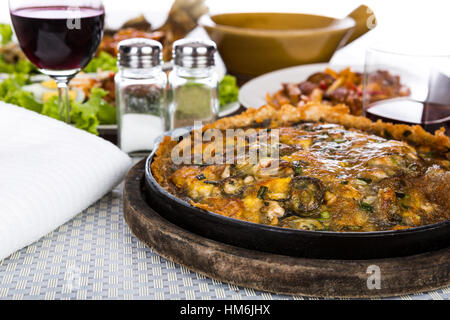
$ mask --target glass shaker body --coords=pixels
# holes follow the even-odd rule
[[[188,68],[175,65],[173,71],[169,74],[170,92],[170,98],[166,128],[168,130],[172,130],[177,128],[193,126],[195,121],[200,121],[203,123],[208,123],[213,122],[217,119],[219,111],[218,88],[218,79],[215,67],[195,68]]]
[[[119,145],[122,151],[130,154],[139,153],[147,153],[152,150],[156,139],[164,132],[164,111],[166,104],[166,97],[167,77],[160,66],[150,68],[133,68],[121,67],[115,78],[116,88],[116,95],[119,129]]]
[[[199,122],[203,124],[213,122],[217,119],[219,111],[218,88],[218,78],[215,65],[215,55],[217,51],[217,47],[214,41],[194,39],[183,39],[175,42],[173,46],[173,63],[174,67],[169,76],[170,90],[170,101],[168,109],[167,124],[166,129],[172,130],[183,127],[189,127],[193,126]]]
[[[117,108],[119,129],[118,134],[119,145],[123,152],[133,154],[149,153],[154,147],[154,141],[164,132],[163,117],[163,110],[165,106],[165,95],[167,83],[167,76],[162,70],[162,44],[156,41],[142,38],[132,38],[120,42],[118,46],[118,61],[119,71],[115,78]]]

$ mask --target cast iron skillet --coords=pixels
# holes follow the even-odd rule
[[[251,223],[230,218],[214,213],[199,209],[174,196],[161,187],[153,177],[150,166],[161,141],[162,137],[156,144],[153,153],[148,157],[146,165],[145,190],[147,203],[163,217],[172,223],[187,230],[204,237],[223,243],[252,250],[297,257],[324,259],[361,260],[408,256],[446,248],[450,246],[450,221],[408,230],[364,233],[353,232],[347,233],[308,231],[286,229]],[[172,136],[169,131],[165,136]]]

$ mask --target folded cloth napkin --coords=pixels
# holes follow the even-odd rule
[[[71,219],[94,203],[120,183],[131,165],[131,159],[112,144],[102,139],[52,119],[21,108],[0,102],[0,261],[18,250],[31,244]]]

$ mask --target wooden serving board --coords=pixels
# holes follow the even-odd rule
[[[439,289],[450,285],[450,248],[443,250],[415,256],[399,258],[361,261],[326,260],[295,258],[248,250],[219,243],[196,235],[180,228],[164,219],[146,203],[144,193],[145,161],[142,161],[131,170],[127,177],[124,188],[124,211],[125,219],[134,234],[142,241],[163,257],[202,275],[221,281],[244,287],[281,294],[331,298],[377,298],[411,294]]]

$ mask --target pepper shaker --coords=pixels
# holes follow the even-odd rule
[[[172,130],[182,127],[193,126],[195,121],[201,121],[207,123],[215,121],[218,117],[219,112],[218,89],[218,77],[216,73],[215,62],[215,54],[217,50],[216,44],[211,41],[185,39],[174,42],[173,57],[174,67],[169,76],[170,92],[170,100],[166,124],[166,130]]]
[[[115,78],[117,98],[117,106],[119,129],[119,146],[123,151],[132,155],[150,152],[153,148],[155,140],[164,132],[164,121],[163,117],[166,99],[167,76],[162,69],[162,45],[156,41],[147,39],[135,38],[120,42],[118,48],[118,61],[119,71]]]

